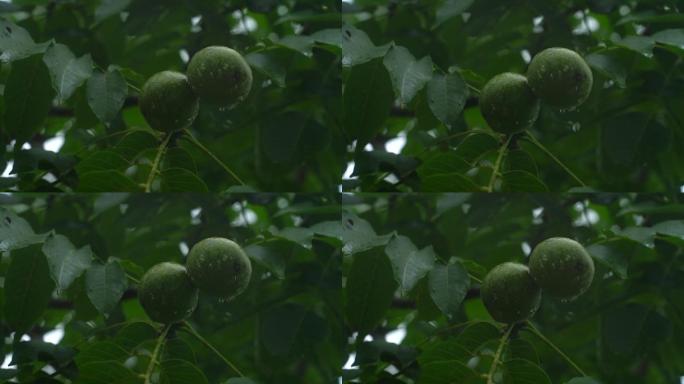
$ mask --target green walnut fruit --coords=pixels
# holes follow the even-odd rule
[[[154,129],[166,132],[171,132],[189,127],[194,122],[199,110],[199,101],[197,96],[193,91],[185,75],[181,73],[170,71],[163,71],[152,76],[144,85],[140,97],[139,104],[141,112],[150,126]]]
[[[565,48],[549,48],[535,55],[528,68],[527,77],[530,85],[535,94],[545,103],[563,109],[570,109],[581,105],[588,97],[591,91],[593,83],[593,76],[590,68],[583,58],[577,53]]]
[[[240,246],[229,239],[214,237],[203,240],[194,245],[188,254],[187,263],[188,273],[194,284],[202,290],[213,295],[229,299],[233,298],[241,293],[247,288],[252,272],[251,262]]]
[[[534,94],[528,84],[527,80],[524,76],[513,73],[502,73],[492,78],[482,90],[479,101],[482,114],[489,125],[495,131],[506,134],[512,134],[530,128],[537,119],[540,108],[539,100]]]
[[[187,68],[188,79],[192,87],[201,99],[213,104],[222,105],[230,105],[240,101],[248,95],[251,89],[253,80],[251,68],[240,54],[234,50],[224,46],[210,46],[201,50],[194,55]]]
[[[539,307],[541,296],[541,290],[532,277],[527,266],[518,263],[506,262],[495,267],[487,274],[481,286],[481,297],[486,308],[492,317],[499,322],[508,323],[515,323],[532,317]]]
[[[198,298],[198,290],[192,283],[185,267],[179,264],[167,262],[163,262],[155,265],[146,272],[139,285],[138,293],[140,303],[149,317],[155,321],[167,324],[180,321],[190,316],[197,306]]]
[[[593,260],[581,244],[572,239],[556,237],[544,240],[536,246],[530,256],[529,265],[532,277],[543,290],[553,296],[568,299],[574,298],[585,292],[592,283],[595,269]]]

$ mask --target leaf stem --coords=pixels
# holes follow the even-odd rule
[[[512,324],[508,328],[500,340],[500,342],[494,357],[494,359],[487,375],[487,384],[494,384],[494,374],[501,358],[504,347],[507,342],[513,328]]]
[[[558,347],[541,333],[533,324],[531,321],[527,320],[526,323],[533,333],[553,349],[571,365],[577,372],[583,376],[588,376],[583,370]]]
[[[127,86],[131,88],[140,94],[142,94],[142,90],[129,82],[127,82]]]
[[[204,152],[209,156],[216,162],[228,173],[237,181],[243,186],[247,185],[225,164],[200,142],[194,137],[190,131],[186,127],[183,131],[188,137],[192,143]]]
[[[504,154],[509,145],[511,140],[511,136],[508,137],[505,142],[501,147],[498,154],[497,158],[487,189],[488,192],[493,192],[494,185],[496,177],[499,172]]]
[[[157,358],[159,354],[161,347],[165,340],[171,325],[164,326],[164,328],[158,339],[154,350],[147,368],[144,378],[144,384],[151,384],[151,379],[152,373],[156,364]]]
[[[188,321],[183,321],[182,323],[189,332],[203,344],[218,356],[234,371],[241,377],[245,377],[245,375],[231,362],[220,352],[208,341],[201,336],[191,325]]]
[[[170,141],[172,135],[170,132],[162,142],[158,150],[155,158],[145,186],[145,192],[148,193],[151,191],[151,187],[153,180],[161,161],[162,156],[166,149]]]
[[[526,135],[530,142],[537,146],[540,149],[548,156],[553,160],[562,168],[577,182],[582,186],[586,188],[586,184],[577,176],[562,162],[542,144],[534,137],[530,131],[525,131]]]
[[[481,90],[475,87],[468,83],[466,83],[469,89],[473,91],[479,95],[481,92]]]

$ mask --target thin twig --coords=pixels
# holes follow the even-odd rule
[[[204,152],[209,156],[216,162],[228,173],[237,181],[243,186],[247,185],[225,164],[217,157],[207,148],[195,138],[193,134],[187,129],[182,130],[188,137],[192,143]]]
[[[511,140],[511,136],[509,136],[499,150],[497,158],[487,189],[488,192],[493,192],[493,189],[497,174],[498,174],[504,154],[509,145]]]
[[[161,160],[162,156],[166,149],[168,145],[172,135],[170,132],[163,141],[158,150],[157,154],[155,158],[145,186],[145,192],[151,192],[151,185],[153,181]]]
[[[577,176],[562,162],[542,144],[534,137],[530,131],[525,131],[526,135],[525,137],[532,143],[540,149],[548,156],[552,159],[562,168],[577,182],[583,187],[586,187],[586,184]]]
[[[183,321],[184,326],[190,333],[192,335],[196,338],[218,356],[233,370],[241,377],[245,377],[245,375],[231,362],[220,352],[209,342],[205,339],[191,326],[189,322]]]
[[[583,370],[558,347],[541,333],[532,323],[531,321],[527,320],[526,323],[533,333],[553,349],[569,363],[577,372],[583,376],[588,376]]]
[[[144,378],[145,379],[144,384],[151,384],[151,379],[152,373],[156,364],[157,357],[161,348],[161,347],[165,340],[171,325],[164,326],[164,328],[158,339],[154,350],[147,368]]]
[[[500,342],[496,352],[491,366],[488,374],[487,375],[487,384],[494,384],[494,379],[493,381],[494,374],[498,365],[505,345],[508,339],[513,328],[512,324],[508,328],[500,340]]]

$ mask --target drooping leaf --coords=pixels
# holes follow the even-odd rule
[[[47,306],[54,288],[46,258],[42,253],[38,244],[28,247],[12,251],[11,258],[4,284],[4,313],[6,322],[9,327],[20,334],[27,332],[41,317]]]
[[[124,104],[128,91],[128,84],[120,71],[115,68],[110,67],[105,73],[98,72],[94,73],[88,80],[87,85],[87,96],[88,104],[97,117],[104,123],[108,123],[115,119]]]
[[[394,100],[394,96],[391,82],[387,72],[380,59],[376,59],[360,65],[353,67],[345,86],[343,98],[345,119],[344,123],[345,130],[351,139],[357,139],[357,146],[363,146],[377,133],[388,116]]]
[[[439,309],[449,318],[453,317],[457,314],[470,286],[470,278],[466,270],[458,263],[453,263],[446,265],[439,265],[434,267],[429,274],[429,280],[430,296]]]
[[[50,269],[50,273],[56,285],[58,290],[62,291],[67,289],[75,279],[79,277],[91,264],[93,255],[90,246],[86,245],[78,250],[64,235],[54,234],[47,237],[47,238],[41,249],[47,258]]]
[[[115,308],[122,296],[127,286],[127,278],[125,272],[119,263],[115,261],[109,261],[105,264],[94,263],[86,270],[86,284],[87,294],[93,305],[97,308],[100,313],[107,315]]]
[[[433,248],[430,246],[420,250],[412,243],[410,239],[404,236],[395,236],[388,244],[385,251],[391,262],[395,278],[403,295],[408,294],[420,279],[426,275],[433,267],[436,257]]]
[[[428,104],[437,119],[448,127],[453,127],[461,117],[461,113],[464,107],[469,94],[466,82],[462,78],[457,72],[447,74],[435,74],[427,85],[427,90]]]
[[[393,46],[387,53],[383,61],[390,75],[395,94],[398,98],[400,103],[404,105],[412,101],[416,94],[425,87],[432,77],[432,59],[428,56],[418,60],[405,48],[400,46]]]
[[[29,57],[41,53],[45,52],[49,43],[36,44],[26,29],[23,28],[9,21],[2,19],[0,22],[0,61],[5,62],[11,62]]]
[[[39,54],[14,62],[4,90],[4,100],[6,112],[4,118],[7,133],[21,143],[25,142],[41,129],[51,107],[54,93],[50,85],[50,78],[46,67]]]
[[[355,254],[347,280],[346,289],[346,314],[350,327],[361,334],[365,334],[373,330],[382,318],[390,305],[396,288],[396,284],[393,275],[391,263],[381,248],[376,248]]]
[[[350,25],[344,25],[341,30],[342,34],[343,65],[348,66],[352,66],[362,64],[376,58],[383,57],[391,45],[387,44],[382,46],[375,46],[366,33]]]
[[[93,62],[89,54],[76,58],[69,48],[62,44],[54,44],[48,48],[43,58],[43,60],[47,66],[52,80],[52,84],[60,101],[64,101],[70,98],[77,88],[90,78],[92,72]]]
[[[21,248],[42,242],[45,238],[46,234],[36,234],[31,226],[27,221],[8,209],[0,207],[0,252],[6,252]]]

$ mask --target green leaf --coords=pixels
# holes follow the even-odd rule
[[[24,219],[20,217],[13,212],[6,209],[0,206],[0,252],[6,252],[43,242],[46,236],[45,234],[36,234],[29,223]]]
[[[304,155],[314,153],[323,149],[328,145],[328,130],[313,119],[305,117],[297,113],[290,113],[282,115],[277,119],[270,119],[263,124],[259,130],[259,140],[261,144],[261,148],[266,157],[271,161],[278,164],[290,164],[304,157]]]
[[[403,295],[407,295],[419,281],[423,277],[431,270],[434,264],[436,257],[432,245],[421,250],[417,249],[410,239],[404,236],[395,236],[388,244],[385,251],[391,262],[395,279],[399,285],[400,291]]]
[[[302,345],[309,346],[318,341],[325,339],[326,335],[326,322],[322,319],[299,304],[288,303],[277,307],[270,310],[265,313],[261,322],[261,340],[268,351],[275,356],[285,356],[298,350],[297,346]]]
[[[128,92],[128,85],[123,75],[117,69],[110,67],[105,73],[97,72],[88,79],[86,92],[87,96],[88,104],[96,116],[104,123],[108,123],[114,120],[123,106]]]
[[[109,341],[98,341],[81,348],[76,358],[76,362],[79,367],[89,363],[109,361],[116,361],[123,362],[129,355],[125,349],[113,342]]]
[[[138,130],[134,130],[127,134],[118,142],[114,148],[115,151],[129,161],[133,161],[143,152],[149,149],[156,149],[160,143],[158,138],[151,131]]]
[[[601,139],[601,152],[604,160],[610,165],[616,166],[620,169],[627,169],[642,163],[655,161],[657,155],[665,150],[671,142],[672,129],[661,124],[646,113],[627,113],[609,119],[602,124]]]
[[[645,326],[649,308],[639,304],[631,303],[615,308],[606,310],[602,315],[602,334],[605,347],[610,351],[618,355],[627,356],[634,352],[638,345],[641,334]]]
[[[607,266],[621,278],[625,280],[628,276],[628,270],[629,260],[624,256],[626,256],[618,242],[610,241],[608,242],[598,243],[590,245],[586,249],[589,254],[596,259]]]
[[[399,46],[393,46],[387,53],[383,62],[389,73],[392,84],[396,95],[402,105],[407,105],[424,86],[431,80],[432,76],[433,66],[431,58],[427,56],[418,61],[406,48]]]
[[[537,166],[534,160],[530,154],[522,150],[518,149],[513,149],[515,150],[510,150],[506,153],[504,163],[504,169],[507,171],[524,171],[536,177],[539,171]]]
[[[51,276],[55,283],[58,290],[62,291],[67,289],[75,279],[79,277],[84,271],[90,267],[93,255],[89,244],[78,249],[64,236],[57,234],[49,235],[41,249],[47,258],[50,269]]]
[[[461,362],[452,361],[446,360],[448,361],[437,361],[427,363],[421,366],[421,371],[419,383],[424,384],[448,384],[455,383],[464,384],[477,383],[479,378],[477,374],[465,364]]]
[[[601,384],[601,382],[597,381],[597,380],[590,377],[577,377],[572,379],[565,383],[566,384]]]
[[[91,302],[100,313],[107,315],[115,308],[127,287],[127,278],[124,270],[117,261],[110,261],[105,264],[92,264],[86,272],[86,284],[87,294]]]
[[[97,362],[90,362],[79,367],[79,371],[78,384],[142,384],[142,379],[135,373],[126,367],[121,363],[113,361],[101,361]]]
[[[391,239],[391,234],[383,235],[377,235],[375,231],[367,221],[351,213],[343,212],[341,221],[324,222],[315,225],[311,228],[315,233],[338,238],[343,240],[344,245],[342,251],[346,254],[352,254],[365,251],[373,248],[385,245]]]
[[[684,220],[671,220],[669,221],[662,222],[653,226],[653,230],[658,233],[670,236],[677,237],[684,240]]]
[[[345,84],[343,99],[344,107],[344,127],[351,140],[357,138],[357,147],[364,145],[377,134],[388,116],[394,100],[394,96],[391,82],[387,72],[381,60],[373,60],[366,63],[353,67]]]
[[[29,57],[41,53],[45,52],[49,43],[36,44],[28,32],[23,28],[4,19],[0,19],[0,61],[5,62],[11,62]]]
[[[4,91],[5,113],[4,120],[7,133],[21,143],[25,142],[41,129],[51,107],[54,93],[50,85],[50,78],[47,70],[39,54],[13,63]]]
[[[436,10],[436,27],[439,26],[446,21],[461,14],[467,10],[474,2],[474,0],[445,0],[443,4]]]
[[[457,342],[467,350],[474,354],[478,351],[480,347],[489,341],[499,339],[501,336],[499,329],[490,322],[481,321],[466,327],[456,338]]]
[[[95,22],[98,23],[111,16],[118,14],[122,12],[128,7],[132,0],[101,0],[100,4],[99,4],[95,10]]]
[[[510,339],[507,346],[507,350],[508,356],[507,360],[516,359],[524,359],[536,364],[540,363],[539,357],[533,345],[529,341],[520,338]]]
[[[477,192],[482,191],[482,188],[477,185],[467,177],[458,173],[446,173],[444,174],[433,174],[422,179],[422,187],[421,192]]]
[[[117,170],[122,171],[126,169],[130,165],[129,162],[116,152],[109,150],[100,150],[102,151],[97,151],[90,154],[80,162],[77,164],[76,169],[77,173],[81,176],[89,172]]]
[[[225,382],[225,384],[257,384],[257,382],[245,377],[241,377],[239,378],[232,378]]]
[[[477,132],[468,136],[456,147],[455,154],[463,159],[472,163],[481,158],[485,154],[491,151],[499,150],[500,144],[491,134]]]
[[[430,292],[430,296],[442,313],[450,319],[459,313],[461,305],[465,297],[470,286],[470,278],[466,270],[458,263],[454,263],[446,265],[439,265],[435,267],[430,271],[428,280]]]
[[[208,380],[202,371],[196,366],[188,361],[177,359],[163,360],[160,365],[161,370],[160,379],[160,384],[179,384],[194,383],[201,384],[205,383],[208,384]]]
[[[180,168],[171,168],[161,171],[161,192],[208,192],[208,186],[198,176],[198,175],[186,169]]]
[[[249,64],[251,66],[264,74],[274,81],[279,87],[283,88],[286,86],[287,66],[287,59],[292,53],[283,53],[284,49],[273,49],[257,52],[253,52],[246,55],[245,59]]]
[[[54,288],[50,275],[48,264],[38,245],[12,251],[10,264],[7,270],[4,285],[4,305],[5,321],[10,328],[20,334],[27,332],[41,317],[47,306]]]
[[[509,384],[551,384],[551,380],[542,368],[535,364],[527,360],[521,359],[512,359],[503,363],[504,379],[504,383]]]
[[[467,85],[460,75],[456,72],[449,74],[435,74],[427,85],[427,90],[428,104],[431,110],[437,119],[451,129],[461,118],[461,112],[462,112],[469,94]]]
[[[418,358],[419,364],[421,368],[419,383],[437,384],[460,383],[469,383],[475,380],[477,376],[474,371],[466,366],[467,361],[473,355],[452,339],[449,341],[443,341],[432,344],[425,349]]]
[[[503,183],[502,188],[504,191],[515,192],[548,192],[548,187],[536,176],[526,171],[517,170],[503,173],[502,178]]]
[[[349,25],[342,26],[342,44],[343,56],[342,63],[346,66],[352,66],[362,64],[376,58],[384,56],[389,48],[390,44],[379,46],[375,46],[366,33]]]
[[[607,77],[615,81],[620,88],[625,88],[628,74],[628,70],[626,66],[628,62],[625,53],[624,49],[613,47],[587,55],[585,58],[586,62],[595,70]]]
[[[142,190],[134,181],[127,177],[122,172],[111,170],[105,171],[89,171],[79,176],[79,183],[77,191],[82,192],[107,192],[111,191],[128,192],[134,192]]]
[[[653,37],[654,40],[662,44],[669,45],[680,49],[684,49],[684,29],[669,29],[661,31],[654,34]]]
[[[345,289],[346,293],[346,314],[348,322],[351,328],[363,335],[372,331],[384,316],[392,301],[396,287],[396,283],[394,279],[390,262],[381,248],[375,248],[364,252],[358,253],[354,256]]]
[[[69,48],[62,44],[53,44],[46,52],[43,59],[49,70],[52,80],[52,84],[60,101],[64,101],[70,98],[74,91],[90,77],[92,72],[93,62],[89,54],[76,58]]]

